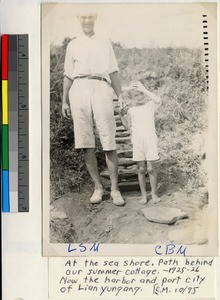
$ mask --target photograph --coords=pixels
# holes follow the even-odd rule
[[[153,245],[183,245],[189,249],[189,255],[217,255],[217,134],[216,5],[212,3],[149,4],[49,4],[44,3],[41,8],[42,42],[42,132],[43,154],[42,162],[43,180],[43,254],[47,256],[66,255],[66,245],[99,243],[101,246],[100,255],[132,255],[156,255]]]

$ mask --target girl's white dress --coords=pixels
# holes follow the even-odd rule
[[[131,122],[131,132],[133,148],[133,161],[151,161],[159,159],[157,145],[157,137],[155,127],[154,115],[157,108],[157,106],[154,101],[150,101],[146,103],[146,104],[130,108],[128,112]]]

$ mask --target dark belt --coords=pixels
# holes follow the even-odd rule
[[[99,76],[85,75],[81,75],[83,76],[77,76],[73,79],[75,80],[76,79],[90,79],[104,81],[109,84],[109,83],[106,78]]]

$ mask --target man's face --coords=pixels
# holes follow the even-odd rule
[[[94,14],[86,14],[84,15],[80,15],[79,18],[82,29],[85,34],[89,35],[94,33],[94,26],[96,18],[96,15]]]

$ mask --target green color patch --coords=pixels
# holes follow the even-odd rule
[[[9,142],[8,129],[8,125],[2,125],[2,166],[3,170],[8,170],[9,168]]]

